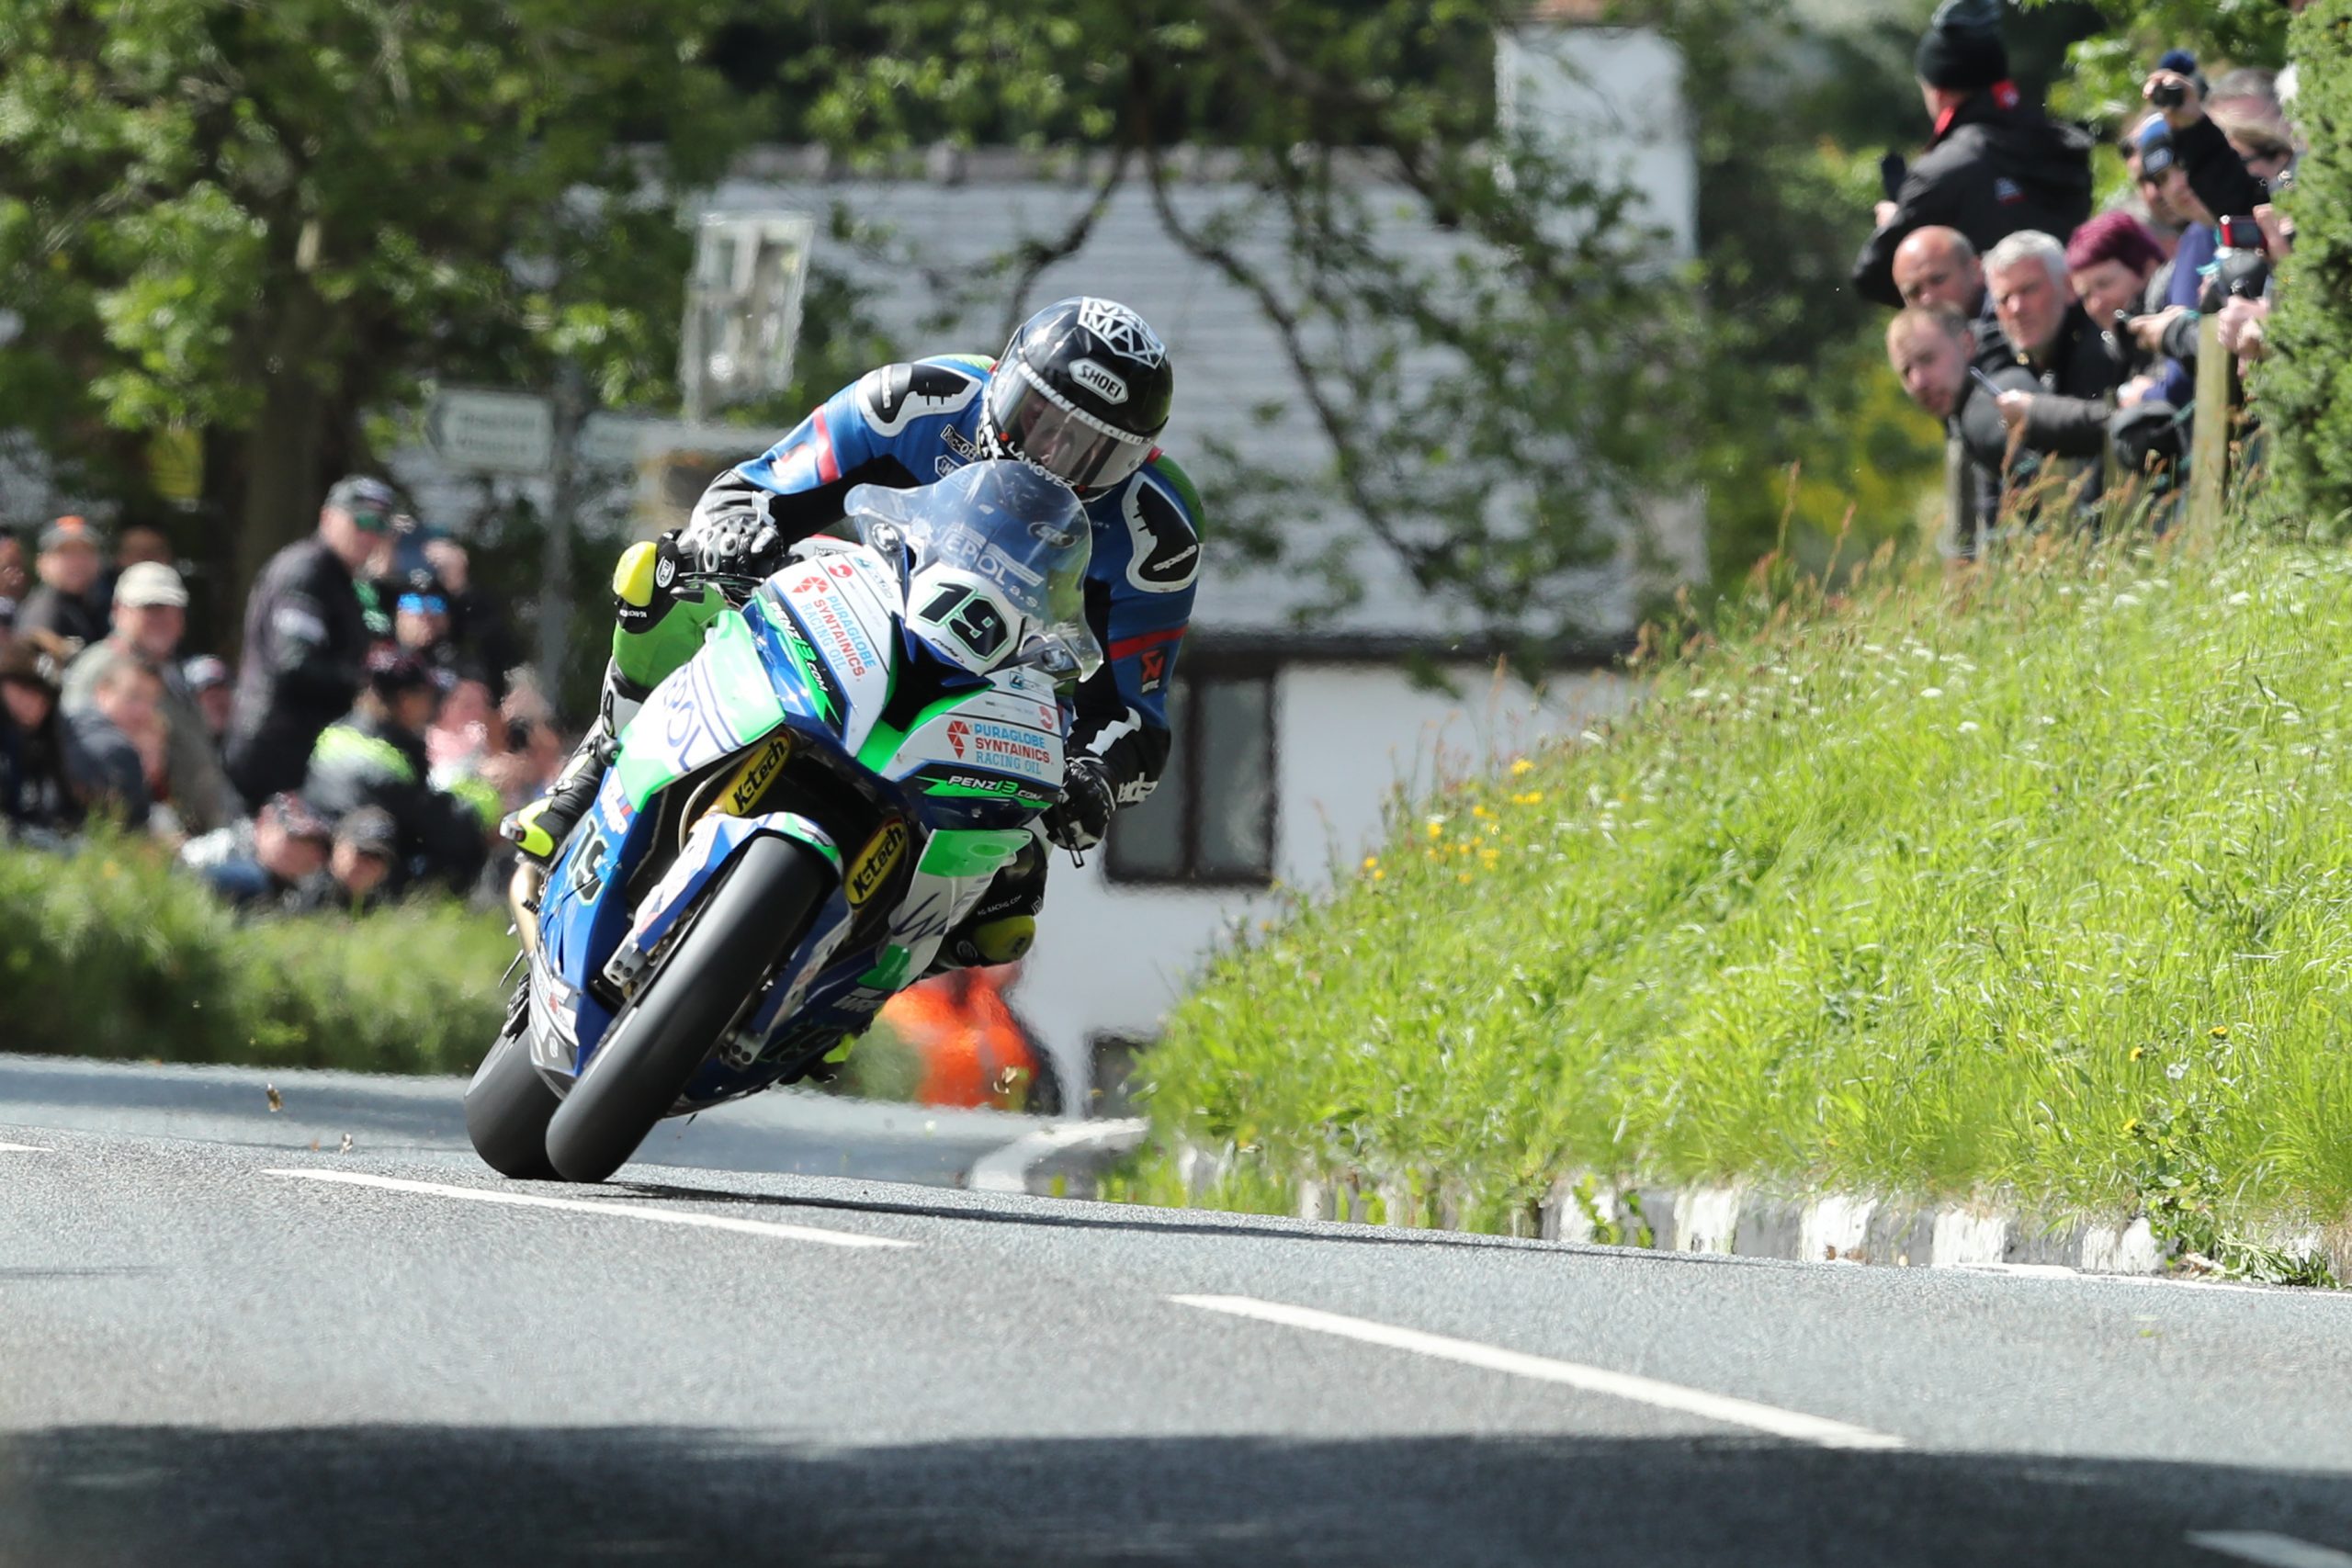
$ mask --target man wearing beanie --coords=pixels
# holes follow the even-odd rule
[[[2011,80],[1999,26],[1999,0],[1942,0],[1920,42],[1915,63],[1933,130],[1928,151],[1910,167],[1894,197],[1879,204],[1878,226],[1855,264],[1852,278],[1866,298],[1894,307],[1902,303],[1893,277],[1894,251],[1909,233],[1925,225],[1946,225],[1963,234],[1981,254],[2012,232],[2033,230],[2064,235],[2088,217],[2092,206],[2091,139],[2086,132],[2052,122],[2037,108],[2026,107]]]

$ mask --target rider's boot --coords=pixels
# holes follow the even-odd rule
[[[499,825],[500,836],[514,845],[521,854],[543,864],[552,863],[566,840],[593,805],[604,772],[615,753],[616,738],[644,700],[648,689],[626,679],[615,664],[608,664],[597,717],[561,770],[548,793],[507,815]]]
[[[1035,942],[1035,918],[1044,901],[1047,863],[1044,841],[1034,839],[1007,864],[971,910],[949,931],[926,974],[926,978],[963,968],[1014,963],[1025,955]]]

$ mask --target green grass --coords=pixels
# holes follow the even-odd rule
[[[1833,603],[1800,591],[1759,626],[1658,672],[1651,698],[1618,727],[1398,809],[1393,840],[1337,891],[1220,959],[1147,1063],[1156,1140],[1128,1190],[1175,1199],[1178,1144],[1232,1150],[1214,1202],[1275,1209],[1302,1177],[1396,1183],[1494,1229],[1520,1223],[1560,1174],[1997,1197],[2087,1213],[2148,1210],[2184,1245],[2224,1245],[2217,1226],[2241,1213],[2340,1223],[2352,1196],[2352,560],[2241,531],[2184,548],[2055,552],[2006,567],[1970,589],[1890,580]]]
[[[500,976],[514,950],[502,919],[442,902],[401,907],[356,919],[332,915],[241,920],[218,905],[196,881],[171,869],[149,845],[103,837],[73,856],[0,847],[0,1050],[398,1072],[469,1071],[496,1032],[503,1010]]]

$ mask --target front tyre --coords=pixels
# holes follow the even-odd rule
[[[814,852],[784,837],[762,836],[748,843],[727,870],[673,952],[612,1026],[606,1043],[563,1100],[548,1126],[544,1147],[555,1171],[565,1180],[602,1182],[629,1158],[678,1097],[749,998],[797,942],[835,880],[831,870]]]
[[[548,1127],[561,1100],[534,1065],[528,1041],[528,1025],[518,1013],[512,1024],[503,1032],[469,1084],[464,1097],[465,1119],[469,1137],[481,1159],[503,1175],[515,1179],[555,1179],[557,1173],[545,1148]]]

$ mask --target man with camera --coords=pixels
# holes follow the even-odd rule
[[[1875,209],[1876,228],[1856,261],[1852,278],[1865,297],[1887,305],[1903,304],[1894,276],[1894,252],[1908,235],[1929,225],[1957,229],[1979,253],[2022,229],[2068,233],[2089,215],[2092,207],[2091,140],[2086,132],[2056,123],[2025,102],[2010,76],[1997,0],[1943,0],[1917,48],[1915,68],[1934,130],[1926,153],[1907,168],[1892,153],[1883,167],[1887,194]]]
[[[2049,457],[2079,459],[2075,469],[2085,480],[2085,500],[2095,498],[2099,489],[2098,460],[2103,457],[2113,394],[2123,379],[2123,367],[2112,344],[2093,321],[2074,291],[2065,249],[2049,234],[2025,231],[2004,239],[1987,257],[1986,271],[1999,328],[2018,365],[2032,375],[2037,389],[2004,391],[1996,401],[1999,417],[2028,448]]]
[[[1890,363],[1914,403],[1944,423],[1947,435],[1947,555],[1958,559],[1975,559],[2001,521],[2010,493],[2035,479],[2041,466],[2040,455],[2019,446],[1999,416],[1999,399],[2030,392],[2037,384],[2022,367],[2012,364],[1987,370],[1974,363],[1980,349],[1975,324],[1949,305],[1914,305],[1902,310],[1890,323],[1885,343]]]

